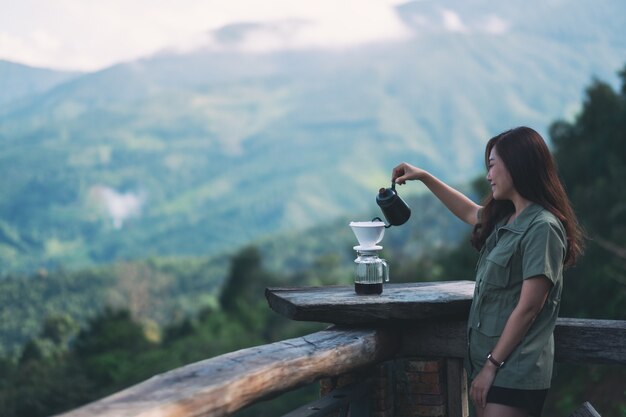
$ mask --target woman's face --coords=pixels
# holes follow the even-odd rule
[[[503,162],[499,157],[496,151],[495,145],[490,152],[488,172],[486,178],[489,182],[492,190],[493,198],[497,200],[511,200],[515,191],[512,179],[509,172]]]

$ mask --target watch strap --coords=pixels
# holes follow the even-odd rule
[[[487,359],[494,365],[499,369],[503,367],[505,362],[503,360],[502,362],[498,361],[492,356],[491,352],[487,355]]]

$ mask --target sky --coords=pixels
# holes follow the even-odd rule
[[[272,31],[259,31],[242,46],[252,51],[263,51],[280,47],[342,47],[368,42],[408,37],[408,30],[396,16],[394,6],[409,0],[269,0],[265,1],[243,0],[0,0],[0,59],[16,62],[32,66],[66,70],[94,71],[117,63],[145,57],[164,50],[190,50],[201,46],[216,47],[214,35],[216,30],[237,23],[272,26]]]

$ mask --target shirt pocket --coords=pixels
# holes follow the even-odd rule
[[[500,249],[494,249],[486,258],[486,270],[484,276],[484,280],[485,284],[496,288],[505,288],[509,285],[511,268],[510,267],[511,259],[515,251],[505,248]]]
[[[499,337],[508,319],[512,307],[510,297],[511,264],[514,251],[509,247],[500,247],[495,249],[485,257],[485,261],[486,265],[483,277],[482,290],[482,298],[478,309],[479,321],[476,330],[486,337]]]
[[[478,322],[473,328],[479,333],[483,334],[483,339],[496,338],[492,340],[495,343],[502,332],[511,313],[507,311],[501,303],[483,303],[480,308]]]

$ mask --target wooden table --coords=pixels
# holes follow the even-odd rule
[[[382,295],[356,295],[353,286],[335,286],[292,288],[267,288],[265,294],[271,308],[280,314],[293,320],[322,322],[343,325],[359,325],[401,322],[420,320],[438,320],[460,318],[467,318],[472,299],[475,283],[471,281],[446,281],[397,284],[385,284]]]

